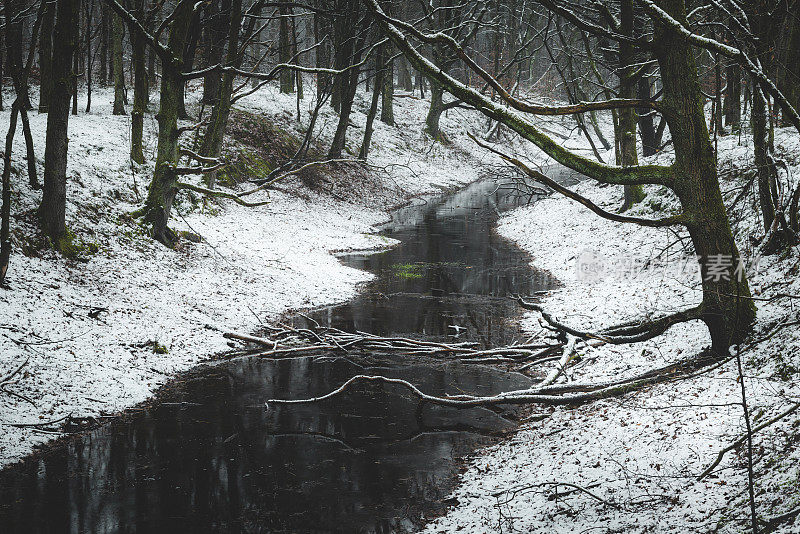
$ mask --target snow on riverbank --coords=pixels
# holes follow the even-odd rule
[[[745,460],[741,452],[728,453],[715,474],[699,483],[696,478],[714,459],[719,451],[741,435],[744,429],[735,362],[697,378],[658,385],[641,392],[572,409],[543,407],[535,411],[550,417],[525,424],[514,438],[489,449],[472,461],[455,495],[460,504],[429,526],[427,532],[702,532],[706,531],[737,532],[746,528],[748,514]],[[500,219],[499,234],[515,241],[532,256],[532,264],[557,276],[565,285],[542,298],[543,307],[572,326],[595,329],[644,316],[667,313],[700,302],[699,278],[693,261],[675,245],[676,235],[666,230],[624,225],[604,220],[566,198],[555,196],[516,210]],[[800,400],[797,373],[800,369],[800,331],[796,325],[781,329],[771,340],[743,353],[751,412],[757,425]],[[698,322],[676,326],[654,341],[627,346],[600,347],[591,351],[568,374],[571,381],[586,382],[629,376],[699,352],[709,342],[706,328]],[[775,516],[800,505],[800,460],[797,418],[793,415],[756,436],[757,503],[762,517]],[[796,247],[780,258],[763,258],[751,282],[754,294],[765,298],[780,292],[798,294],[796,270],[800,256]],[[769,332],[777,324],[797,320],[790,301],[759,302],[758,332]],[[621,189],[583,183],[576,188],[611,212],[620,206]],[[751,155],[734,135],[719,141],[723,168],[745,164]],[[788,155],[797,177],[800,137],[787,128],[778,133],[778,148]],[[749,252],[748,236],[758,234],[758,221],[752,209],[738,221],[740,248]],[[578,279],[578,258],[605,267],[606,277],[600,280]],[[653,216],[652,207],[670,206],[671,200],[652,188],[639,214]],[[525,326],[532,332],[539,330],[539,314],[528,313]],[[799,532],[800,527],[783,525],[778,532]],[[723,182],[724,191],[742,183]]]
[[[377,121],[370,161],[376,166],[373,178],[386,193],[380,198],[364,198],[349,203],[306,190],[299,184],[284,184],[291,192],[270,192],[270,205],[249,209],[224,200],[203,211],[180,196],[171,226],[200,234],[204,243],[184,242],[180,251],[171,251],[145,237],[128,215],[141,204],[153,163],[131,170],[128,161],[130,116],[111,116],[111,91],[95,92],[92,114],[82,113],[86,102],[79,102],[80,114],[70,117],[67,224],[75,236],[76,254],[86,261],[67,260],[30,241],[40,194],[27,187],[25,171],[11,177],[16,187],[13,226],[15,245],[8,276],[9,289],[0,290],[0,377],[27,361],[17,383],[7,388],[16,395],[0,394],[0,466],[18,459],[54,435],[12,425],[56,420],[67,415],[88,416],[117,412],[146,399],[172,375],[227,348],[218,327],[252,331],[263,320],[289,310],[348,300],[370,275],[341,265],[330,251],[378,248],[392,244],[390,240],[374,234],[374,226],[387,218],[386,212],[368,205],[388,206],[413,195],[474,180],[480,165],[463,151],[434,143],[421,132],[426,102],[411,98],[397,98],[398,125],[391,128]],[[294,98],[268,87],[241,102],[241,107],[291,129],[296,127]],[[369,95],[361,94],[357,102],[348,147],[357,154]],[[46,115],[33,113],[31,119],[41,180]],[[146,116],[146,157],[151,163],[155,152],[155,119]],[[23,136],[18,130],[13,153],[14,168],[25,169]],[[322,142],[330,138],[335,127],[334,114],[326,109],[322,115]],[[463,118],[454,112],[443,118],[443,127],[456,132]],[[4,133],[10,117],[7,110],[0,115]],[[447,157],[447,171],[436,171]]]

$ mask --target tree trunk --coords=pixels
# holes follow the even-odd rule
[[[280,8],[279,31],[279,46],[278,50],[280,63],[289,63],[291,56],[291,44],[289,34],[289,23],[290,9],[282,5]],[[294,74],[292,70],[286,69],[282,69],[279,75],[280,83],[280,92],[286,94],[290,94],[294,92]]]
[[[37,175],[36,161],[33,138],[30,126],[28,113],[25,108],[20,108],[19,111],[20,116],[23,127],[23,134],[26,146],[26,155],[28,178],[29,184],[31,188],[37,190],[41,188]]]
[[[637,136],[636,132],[637,120],[635,108],[622,108],[618,110],[619,124],[618,130],[620,153],[620,166],[627,167],[638,165],[637,142]],[[620,42],[619,47],[620,73],[620,86],[619,97],[625,99],[634,99],[636,94],[635,64],[636,60],[635,51],[632,44],[625,42]],[[625,35],[634,36],[634,21],[633,0],[621,0],[621,32]],[[644,198],[644,192],[641,185],[625,185],[624,190],[624,202],[621,211],[626,211]]]
[[[756,317],[746,276],[735,276],[731,267],[725,276],[717,277],[713,270],[716,260],[722,260],[737,265],[741,258],[733,237],[718,181],[716,163],[702,106],[703,100],[692,48],[681,35],[656,23],[655,32],[657,57],[660,67],[664,88],[663,104],[675,147],[674,189],[688,218],[687,227],[700,262],[703,291],[702,317],[711,334],[712,350],[719,354],[727,354],[729,346],[743,340]],[[673,17],[685,24],[687,20],[683,0],[659,0],[658,5]]]
[[[793,15],[786,18],[787,27],[785,31],[784,43],[779,48],[779,54],[777,83],[779,88],[789,101],[796,109],[800,109],[800,17],[796,6]],[[789,126],[789,122],[784,115],[784,122]]]
[[[363,141],[359,154],[359,159],[366,160],[368,155],[371,138],[374,128],[374,120],[377,114],[377,109],[381,94],[384,90],[384,78],[386,70],[384,51],[385,47],[380,47],[377,53],[375,61],[375,71],[376,71],[371,103],[367,116]]]
[[[78,83],[78,74],[80,71],[80,66],[79,62],[80,58],[79,50],[79,46],[76,46],[76,50],[73,54],[72,83],[71,94],[72,104],[71,115],[78,115],[77,91]],[[76,44],[80,42],[80,25],[75,31]],[[77,1],[76,10],[80,11],[80,0]]]
[[[395,61],[391,58],[394,50],[390,43],[384,46],[385,68],[381,105],[381,112],[380,121],[392,127],[395,123],[393,108],[394,86],[394,65]]]
[[[651,109],[641,108],[637,110],[639,115],[638,122],[639,129],[642,142],[644,156],[650,156],[656,154],[659,148],[659,143],[656,137],[656,132],[654,120],[654,114]],[[651,97],[651,89],[650,82],[646,76],[642,76],[637,83],[637,98],[648,101]]]
[[[48,110],[45,155],[44,184],[42,200],[39,210],[39,214],[44,232],[49,236],[55,248],[63,252],[66,243],[65,209],[66,205],[66,176],[68,143],[67,139],[70,104],[70,92],[73,82],[72,64],[77,42],[79,0],[57,0],[57,14],[54,32],[54,42],[59,45],[54,47],[53,58],[53,85]]]
[[[186,71],[191,71],[194,63],[197,47],[197,43],[200,37],[201,27],[201,10],[196,10],[193,15],[188,31],[187,42],[183,52],[183,69]],[[186,120],[191,118],[186,108],[185,101],[185,97],[186,83],[184,82],[181,87],[181,93],[179,101],[179,106],[178,113],[179,119]]]
[[[217,102],[213,109],[208,127],[204,136],[200,154],[208,157],[217,158],[221,155],[221,151],[231,107],[231,100],[235,76],[233,72],[228,71],[223,75]],[[228,47],[226,57],[226,65],[237,67],[241,66],[242,56],[238,53],[239,43],[239,34],[242,17],[242,0],[233,0],[231,7],[231,23],[229,27]],[[216,179],[216,171],[206,175],[206,182],[210,188],[214,187]]]
[[[123,65],[123,23],[120,17],[115,13],[111,14],[113,30],[112,35],[112,56],[114,83],[115,90],[114,94],[113,115],[125,115],[124,101],[125,83]]]
[[[109,49],[109,28],[110,24],[109,19],[112,14],[109,10],[105,3],[101,3],[100,7],[101,11],[100,42],[99,57],[100,55],[99,76],[99,81],[102,87],[106,84],[109,77],[108,61]]]
[[[230,0],[224,0],[219,3],[215,2],[211,3],[207,16],[208,20],[206,24],[205,41],[205,48],[207,52],[207,62],[209,66],[217,64],[222,61],[225,40],[228,33],[228,21],[230,5]],[[206,104],[215,104],[220,90],[221,76],[218,71],[213,71],[204,76],[204,90],[202,102]]]
[[[767,128],[767,108],[764,95],[758,85],[754,84],[752,94],[752,114],[751,119],[752,123],[754,154],[757,176],[759,200],[765,232],[769,232],[775,218],[775,207],[772,195],[772,189],[771,185],[774,178],[774,167],[771,160]]]
[[[23,50],[24,34],[23,23],[25,19],[23,12],[25,6],[18,0],[5,0],[5,7],[6,53],[9,73],[14,77],[16,72],[19,79],[15,81],[15,89],[21,108],[32,109],[28,92],[27,75],[23,74],[24,56]]]
[[[9,41],[7,51],[10,60],[8,70],[12,80],[16,96],[15,101],[18,113],[21,119],[26,146],[26,154],[29,183],[32,188],[36,189],[40,188],[37,176],[36,161],[32,135],[28,115],[28,110],[23,104],[27,91],[27,68],[13,59],[24,56],[21,52],[22,42],[18,41]],[[15,10],[20,6],[13,2],[5,2],[6,16],[13,20],[18,18],[22,15]]]
[[[724,104],[725,122],[725,126],[731,126],[731,131],[739,131],[741,120],[741,108],[742,86],[740,68],[738,64],[731,62],[726,69],[726,88]]]
[[[13,146],[13,141],[16,130],[17,118],[19,107],[18,102],[16,99],[12,105],[9,127],[7,131],[4,155],[3,159],[4,163],[2,175],[2,205],[0,208],[0,286],[4,285],[5,279],[9,264],[11,250],[10,227],[11,183],[10,184],[11,157]]]
[[[131,113],[131,152],[130,156],[133,161],[140,164],[144,163],[143,146],[143,124],[144,114],[147,109],[147,94],[148,90],[147,75],[145,64],[145,40],[137,33],[131,31],[132,57],[134,72],[134,86],[133,107]],[[144,0],[135,0],[135,9],[134,13],[138,20],[144,21]]]
[[[408,62],[408,60],[403,56],[398,57],[399,67],[399,85],[406,91],[410,93],[413,92],[414,88],[413,80]]]
[[[328,159],[340,158],[344,149],[346,140],[346,132],[350,122],[350,116],[358,82],[359,72],[359,68],[355,68],[339,76],[341,79],[341,85],[339,119],[336,131],[328,153]],[[358,61],[358,59],[354,59],[354,63]]]
[[[425,130],[434,140],[442,140],[442,135],[440,129],[440,118],[443,111],[443,90],[439,84],[432,80],[431,81],[431,100],[425,123]]]
[[[45,113],[47,112],[52,84],[52,36],[55,17],[55,5],[48,1],[44,9],[41,29],[39,49],[40,87],[39,104],[38,109],[39,113]]]
[[[93,21],[94,4],[93,0],[86,0],[85,5],[86,33],[85,31],[86,61],[86,82],[87,96],[86,113],[89,113],[91,109],[92,97],[92,81],[93,53],[91,44],[92,42],[92,19]]]
[[[0,27],[0,111],[4,111],[3,89],[4,63],[4,55],[1,50],[5,50],[5,33],[4,28]]]
[[[317,68],[330,68],[330,54],[329,43],[326,39],[316,50],[315,58]],[[321,100],[328,94],[331,89],[331,76],[327,73],[317,73],[317,99]],[[315,42],[321,42],[323,38],[327,35],[327,25],[325,19],[318,14],[314,14],[314,34]]]
[[[181,55],[186,44],[193,6],[189,3],[179,3],[169,31],[168,46],[176,60],[172,63],[162,63],[162,72],[160,96],[160,106],[157,118],[159,128],[157,154],[154,173],[148,190],[148,194],[143,211],[143,221],[149,228],[151,237],[170,247],[174,245],[176,236],[168,227],[172,204],[177,191],[176,187],[177,177],[175,170],[178,159],[178,110],[181,91],[184,81],[181,75],[182,65]]]
[[[148,47],[148,66],[147,70],[148,74],[147,99],[149,105],[150,101],[150,89],[156,85],[157,79],[157,63],[158,59],[157,55],[153,50]]]

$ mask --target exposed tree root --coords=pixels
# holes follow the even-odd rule
[[[628,344],[650,340],[666,332],[670,327],[680,323],[701,319],[703,310],[701,305],[655,319],[640,322],[627,323],[610,327],[599,332],[582,331],[561,323],[539,305],[535,303],[526,301],[520,296],[515,298],[523,308],[541,313],[544,320],[558,330],[570,335],[584,339],[595,339],[614,344]]]

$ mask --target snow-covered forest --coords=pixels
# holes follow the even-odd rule
[[[800,0],[312,0],[297,2],[243,0],[5,0],[0,8],[0,152],[3,156],[0,219],[0,532],[754,532],[800,533]]]

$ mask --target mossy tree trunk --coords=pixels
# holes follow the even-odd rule
[[[657,24],[655,30],[657,56],[664,86],[663,107],[675,147],[674,182],[671,186],[679,198],[687,219],[686,225],[700,261],[703,292],[702,317],[710,332],[713,350],[724,355],[731,344],[741,342],[755,319],[755,311],[746,276],[735,276],[732,269],[742,260],[732,233],[719,185],[716,162],[702,106],[703,100],[693,50],[680,35]],[[685,24],[686,14],[683,0],[660,0],[659,5],[673,17]],[[732,266],[724,276],[716,276],[712,267],[719,261],[730,262]]]
[[[144,223],[148,226],[151,237],[170,247],[174,246],[176,236],[168,226],[173,201],[177,191],[176,186],[177,179],[176,170],[178,155],[178,121],[179,107],[184,81],[182,74],[182,53],[186,43],[192,15],[192,3],[180,2],[176,8],[176,12],[170,27],[167,48],[173,52],[173,62],[163,61],[160,94],[160,105],[157,117],[159,129],[155,170],[148,191],[148,195],[142,211]]]
[[[62,249],[66,235],[65,213],[66,203],[66,176],[68,143],[67,134],[70,109],[70,98],[74,75],[72,71],[73,57],[77,44],[77,35],[79,8],[79,0],[57,0],[57,14],[54,32],[54,42],[58,44],[53,50],[53,85],[48,106],[44,171],[44,179],[43,194],[39,212],[43,229],[57,249]]]

